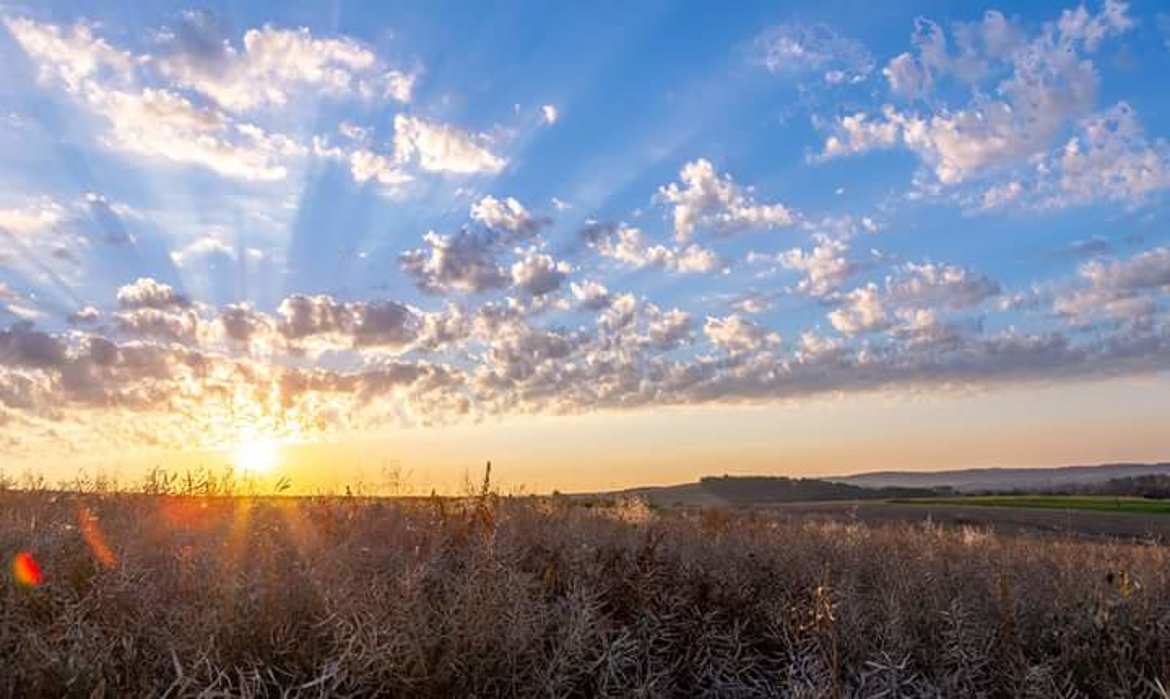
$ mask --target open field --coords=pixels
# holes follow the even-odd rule
[[[36,577],[19,567],[4,579],[0,600],[0,696],[242,695],[543,696],[845,695],[960,696],[1153,695],[1170,677],[1170,549],[1133,543],[999,535],[975,527],[824,521],[780,509],[654,512],[635,500],[587,509],[562,498],[502,498],[487,492],[468,499],[252,498],[14,493],[0,494],[0,552],[7,561],[36,561]]]
[[[1114,538],[1147,541],[1170,542],[1170,516],[1130,511],[1059,508],[1036,508],[994,505],[989,503],[966,504],[967,497],[882,501],[850,501],[790,503],[766,507],[779,515],[795,519],[815,519],[850,522],[855,521],[870,524],[922,523],[926,522],[953,527],[967,526],[994,529],[997,533],[1010,534],[1072,536],[1084,538]]]
[[[900,504],[976,506],[1043,509],[1097,511],[1104,512],[1165,515],[1170,513],[1170,500],[1160,500],[1137,497],[1044,495],[995,495],[993,496],[970,496],[897,499],[891,501]]]

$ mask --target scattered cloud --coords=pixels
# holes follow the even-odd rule
[[[423,169],[428,171],[455,174],[499,173],[507,164],[507,160],[490,151],[491,139],[484,135],[471,134],[454,126],[426,120],[416,117],[399,114],[394,119],[394,138],[395,156],[399,163],[416,162]]]
[[[671,183],[659,188],[656,200],[672,207],[675,235],[679,242],[688,242],[698,230],[706,230],[722,237],[743,231],[792,226],[796,221],[796,214],[780,203],[760,204],[755,201],[752,192],[734,183],[729,176],[717,173],[712,163],[704,159],[699,159],[684,165],[679,174],[680,183]]]
[[[842,36],[824,24],[783,23],[767,29],[753,40],[749,52],[750,60],[775,74],[800,76],[812,74],[829,84],[857,83],[867,79],[874,69],[874,60],[864,45],[855,40]]]

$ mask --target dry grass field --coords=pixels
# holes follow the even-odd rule
[[[465,499],[374,500],[356,497],[264,498],[191,495],[0,493],[0,550],[10,568],[0,593],[0,696],[855,696],[1165,696],[1170,677],[1170,554],[1159,545],[991,534],[984,529],[919,524],[810,521],[773,512],[653,511],[638,500],[590,508],[560,498],[502,497],[487,490]]]

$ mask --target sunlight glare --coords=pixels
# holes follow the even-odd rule
[[[266,474],[272,471],[278,461],[278,444],[270,438],[259,438],[241,443],[234,452],[234,464],[236,468],[245,473],[254,474]]]

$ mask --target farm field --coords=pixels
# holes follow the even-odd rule
[[[0,597],[0,696],[366,696],[731,696],[975,696],[1151,696],[1170,671],[1170,549],[1138,543],[1000,534],[985,528],[919,522],[833,519],[812,508],[654,510],[637,500],[586,508],[562,498],[502,497],[486,490],[475,497],[387,500],[350,497],[264,498],[112,494],[0,493],[0,553],[10,565]]]
[[[890,502],[905,504],[973,506],[1096,511],[1104,512],[1165,515],[1170,514],[1170,500],[1160,500],[1137,497],[1092,496],[1040,495],[991,495],[987,496],[968,496],[894,499]]]
[[[1170,542],[1170,518],[1162,514],[1138,511],[1078,509],[1063,507],[1028,507],[987,503],[968,503],[966,497],[871,501],[800,502],[768,507],[783,516],[801,519],[818,519],[842,521],[856,521],[874,524],[907,522],[914,523],[930,522],[941,525],[991,528],[1000,533],[1009,534],[1072,536],[1094,538],[1115,538]]]

